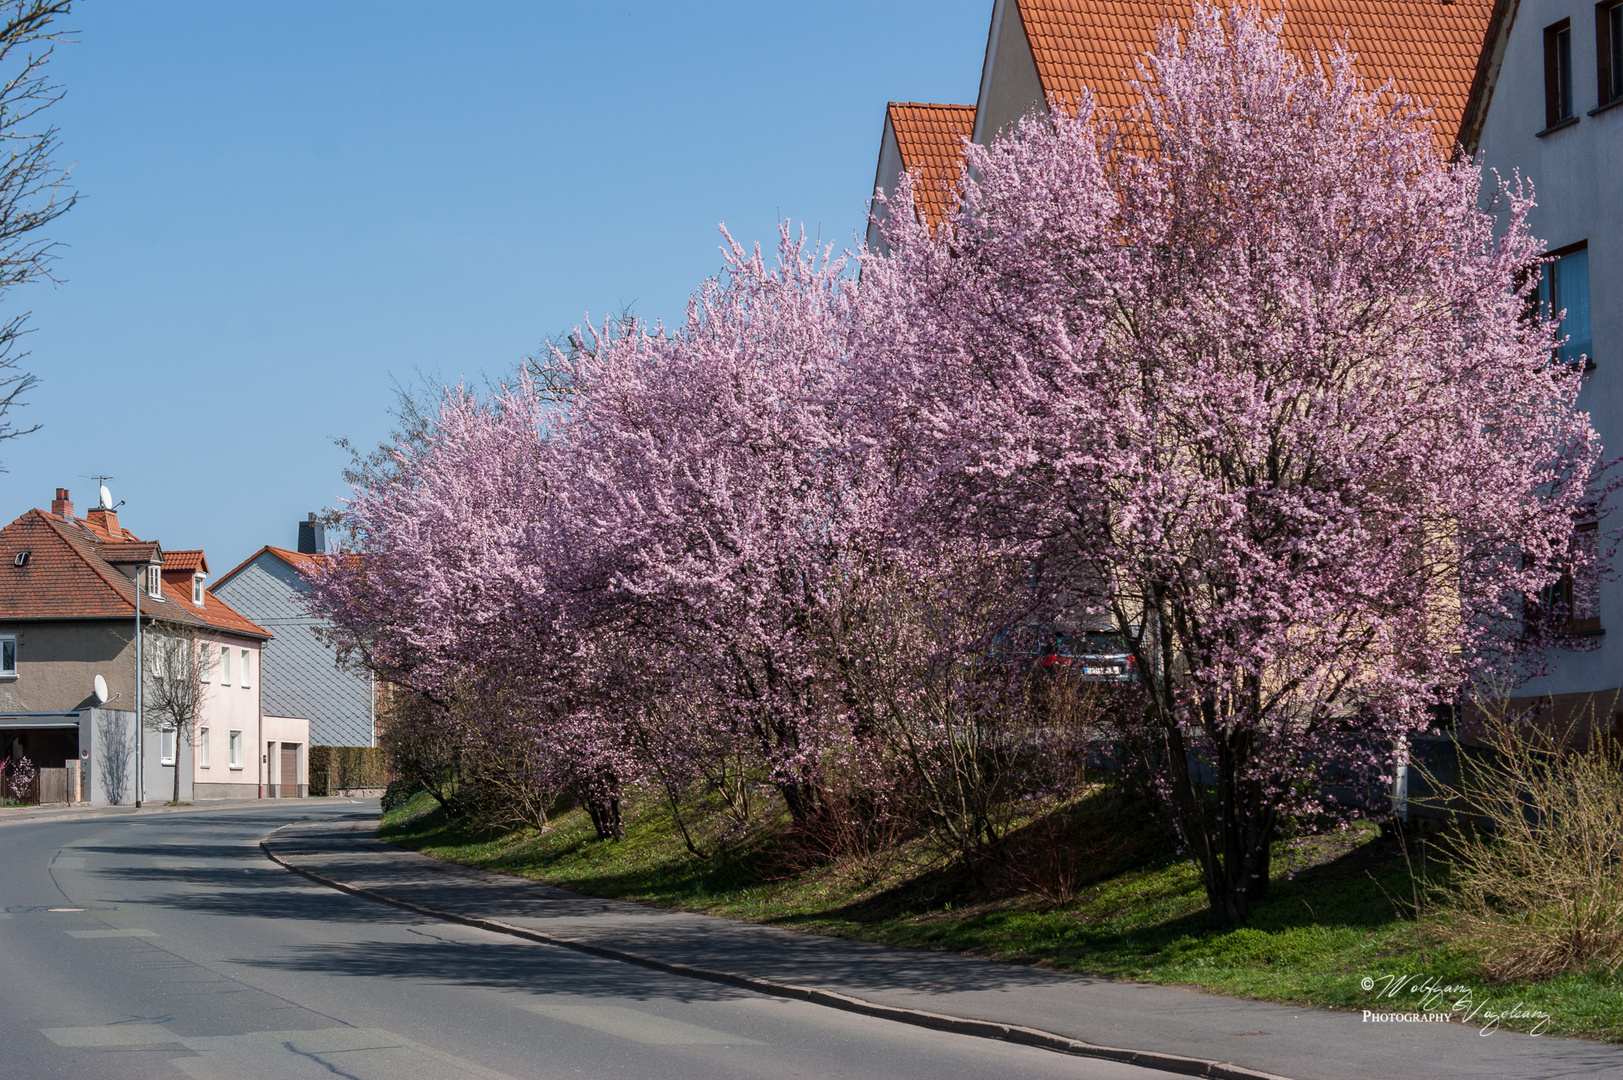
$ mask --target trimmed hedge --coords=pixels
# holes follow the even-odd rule
[[[337,790],[387,787],[388,781],[387,770],[383,750],[378,747],[323,746],[310,746],[308,753],[308,793],[312,796],[326,796]]]

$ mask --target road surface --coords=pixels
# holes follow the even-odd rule
[[[693,980],[419,916],[314,885],[266,860],[258,840],[290,820],[355,813],[357,805],[290,801],[196,812],[94,819],[64,818],[0,826],[0,1077],[231,1080],[423,1080],[514,1077],[735,1078],[1089,1078],[1097,1080],[1164,1080],[1168,1073],[903,1025]]]

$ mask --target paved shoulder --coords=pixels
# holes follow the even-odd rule
[[[376,822],[294,824],[271,835],[265,845],[272,858],[326,880],[427,913],[436,913],[662,969],[759,989],[938,1027],[1216,1076],[1273,1075],[1309,1080],[1425,1074],[1434,1077],[1623,1077],[1623,1048],[1584,1041],[1529,1036],[1456,1024],[1368,1023],[1362,1015],[1258,1003],[1166,987],[1093,979],[949,954],[906,950],[797,933],[741,922],[588,897],[511,876],[457,867],[373,840]]]

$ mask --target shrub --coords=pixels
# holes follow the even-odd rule
[[[1450,842],[1455,863],[1452,886],[1441,892],[1444,934],[1482,951],[1484,973],[1493,979],[1541,979],[1594,965],[1614,973],[1623,963],[1623,762],[1611,740],[1573,738],[1577,727],[1546,728],[1500,708],[1482,720],[1482,733],[1491,753],[1462,757],[1459,783],[1435,785],[1443,801],[1468,815]]]
[[[401,778],[392,781],[388,784],[381,798],[381,810],[386,813],[404,805],[416,794],[423,789],[417,781],[405,778]]]
[[[314,796],[329,795],[338,790],[386,787],[388,783],[387,769],[383,749],[375,747],[312,746],[309,750],[309,793]]]
[[[6,785],[13,799],[19,802],[31,801],[36,795],[34,784],[37,772],[31,760],[26,756],[20,756],[12,768],[10,777],[6,780]]]

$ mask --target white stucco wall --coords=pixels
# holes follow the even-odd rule
[[[1553,250],[1588,241],[1591,320],[1594,368],[1579,399],[1605,442],[1608,457],[1623,451],[1623,166],[1623,105],[1589,115],[1597,106],[1595,8],[1592,0],[1523,0],[1516,9],[1481,131],[1477,159],[1508,177],[1516,170],[1534,183],[1538,205],[1530,217],[1531,230]],[[1623,582],[1603,583],[1600,596],[1602,635],[1594,652],[1564,651],[1554,657],[1553,673],[1528,684],[1522,692],[1540,696],[1611,691],[1623,682]],[[1571,19],[1575,124],[1539,136],[1545,125],[1544,28],[1565,18]]]
[[[887,107],[875,180],[875,190],[883,190],[888,200],[894,197],[903,168],[903,164],[889,111]],[[888,248],[884,243],[877,223],[870,220],[866,237],[868,248],[883,254],[888,254]],[[876,215],[882,218],[885,213],[884,209],[876,204],[873,209]]]
[[[1047,104],[1029,42],[1015,0],[995,0],[977,105],[973,142],[990,147],[997,134],[1022,117],[1036,104],[1046,112]]]
[[[232,649],[231,679],[223,682],[217,659],[210,681],[205,687],[203,708],[193,738],[192,764],[196,798],[258,798],[265,780],[264,737],[262,733],[260,675],[262,669],[260,643],[251,639],[212,635],[201,640],[212,648],[216,659],[221,645]],[[242,731],[242,766],[236,769],[229,765],[229,733],[233,730]],[[210,729],[210,762],[204,767],[197,749],[203,727]],[[244,649],[249,653],[251,671],[247,686],[243,684],[241,659]]]

